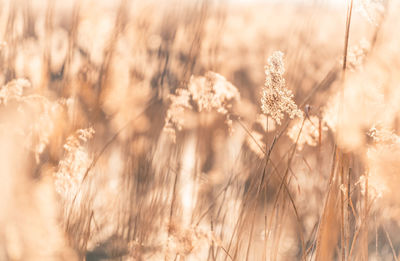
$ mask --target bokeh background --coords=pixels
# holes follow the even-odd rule
[[[399,200],[397,189],[400,184],[399,91],[400,39],[397,33],[399,2],[392,0],[323,1],[159,0],[138,1],[134,0],[109,1],[1,0],[0,5],[0,191],[0,260],[398,260],[400,251]],[[270,108],[279,104],[293,104],[283,109],[281,121],[275,119]]]

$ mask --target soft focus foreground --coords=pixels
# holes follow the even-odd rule
[[[395,0],[319,1],[277,1],[254,3],[198,0],[142,1],[131,0],[105,1],[1,0],[0,5],[0,236],[0,260],[303,260],[400,260],[400,198],[397,193],[400,183],[400,38],[398,34],[400,4]]]

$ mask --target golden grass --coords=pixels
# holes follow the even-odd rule
[[[400,202],[397,192],[400,182],[400,93],[399,89],[400,39],[397,34],[399,3],[388,0],[365,0],[330,3],[323,1],[248,3],[217,1],[150,0],[146,1],[123,0],[116,2],[109,1],[1,0],[0,8],[0,260],[344,260],[398,260],[400,256]]]

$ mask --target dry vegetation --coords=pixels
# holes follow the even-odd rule
[[[400,260],[400,197],[396,192],[400,187],[400,40],[398,33],[400,4],[395,0],[275,1],[261,3],[197,0],[44,1],[36,0],[0,0],[0,221],[0,260],[163,260],[167,261],[180,260]]]

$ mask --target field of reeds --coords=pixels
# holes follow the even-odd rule
[[[397,0],[324,0],[240,1],[218,0],[74,0],[0,0],[0,261],[84,260],[91,261],[119,260],[140,261],[259,261],[400,260],[400,173],[400,36],[398,32],[400,4]]]

